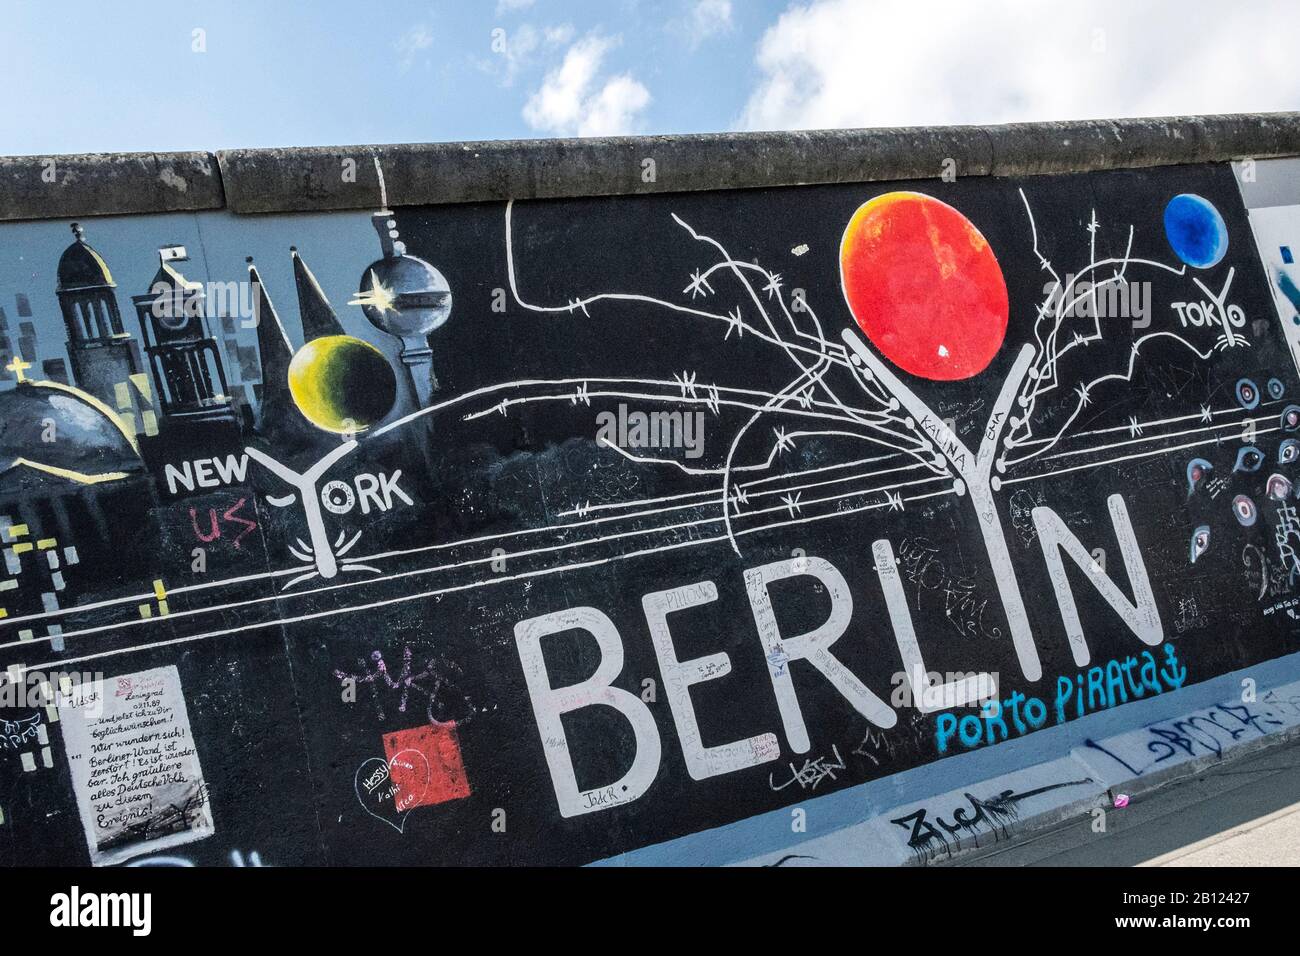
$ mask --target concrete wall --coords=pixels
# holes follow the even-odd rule
[[[0,161],[0,546],[1,859],[4,863],[265,864],[924,862],[1028,820],[1068,813],[1300,725],[1297,610],[1300,605],[1300,164],[1300,132],[1292,115],[1011,128],[878,132]]]

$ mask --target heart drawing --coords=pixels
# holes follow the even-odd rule
[[[406,749],[394,754],[389,760],[373,756],[362,763],[355,774],[354,785],[358,799],[366,812],[396,829],[399,833],[403,832],[406,818],[411,810],[420,805],[427,793],[431,782],[431,771],[427,758],[418,750]]]

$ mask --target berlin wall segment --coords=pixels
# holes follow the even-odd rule
[[[259,218],[209,212],[1,225],[0,392],[0,634],[9,700],[0,745],[0,857],[8,864],[585,863],[707,830],[879,778],[1199,682],[1296,651],[1300,297],[1292,278],[1300,208],[1248,210],[1228,163],[1124,171],[477,204]]]

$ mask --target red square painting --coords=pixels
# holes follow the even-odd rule
[[[396,788],[395,800],[397,811],[402,812],[417,807],[437,804],[469,796],[471,792],[461,755],[455,722],[421,726],[384,735],[383,741],[392,781]]]

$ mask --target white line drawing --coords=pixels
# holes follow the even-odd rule
[[[604,292],[551,305],[531,303],[521,292],[513,239],[514,202],[505,204],[504,232],[508,286],[515,305],[532,313],[590,321],[602,306],[635,304],[665,311],[684,320],[717,324],[719,348],[763,346],[790,364],[787,384],[772,391],[703,380],[695,369],[676,369],[661,377],[524,379],[492,384],[432,403],[367,434],[363,441],[401,429],[417,419],[451,414],[468,423],[535,404],[628,400],[742,416],[720,457],[700,465],[603,446],[642,468],[669,468],[701,483],[697,491],[594,503],[579,496],[558,511],[552,524],[351,557],[362,533],[330,532],[321,508],[319,483],[358,449],[358,439],[345,440],[300,474],[258,448],[246,448],[250,459],[292,488],[292,494],[266,499],[279,508],[299,503],[307,535],[288,549],[301,565],[169,589],[173,596],[218,591],[255,581],[288,579],[276,594],[64,631],[65,640],[195,618],[199,630],[160,644],[181,643],[349,613],[724,541],[738,556],[748,535],[954,496],[967,499],[975,511],[1025,678],[1035,681],[1042,675],[998,509],[997,492],[1005,486],[1178,451],[1222,440],[1233,428],[1276,421],[1269,413],[1243,417],[1237,406],[1071,431],[1083,411],[1108,383],[1131,381],[1146,342],[1171,338],[1202,362],[1250,343],[1228,316],[1232,270],[1217,295],[1195,279],[1196,286],[1219,307],[1222,328],[1213,342],[1199,346],[1179,332],[1156,329],[1134,341],[1122,370],[1068,386],[1059,368],[1062,357],[1106,338],[1094,307],[1091,329],[1066,333],[1074,305],[1108,283],[1124,282],[1130,268],[1149,268],[1184,277],[1188,268],[1132,257],[1133,228],[1122,258],[1096,258],[1097,214],[1090,217],[1089,263],[1065,281],[1042,252],[1030,202],[1021,189],[1033,255],[1056,284],[1036,312],[1032,341],[1021,344],[973,449],[902,380],[853,328],[842,329],[834,342],[805,296],[794,297],[779,274],[732,256],[723,245],[672,213],[672,221],[713,260],[690,270],[677,302],[631,292]],[[502,556],[489,553],[500,544],[509,563],[544,556],[555,559],[551,566],[423,588],[415,593],[280,617],[278,604],[403,580],[477,570]],[[868,447],[842,461],[803,468],[788,465],[785,459],[811,439]],[[1077,396],[1073,412],[1051,433],[1039,434],[1033,419],[1040,400],[1056,391]],[[134,595],[0,621],[0,627],[134,604],[153,595]],[[203,618],[266,603],[272,606],[265,621],[204,630]],[[85,661],[161,645],[144,643],[71,657],[21,670]],[[440,552],[451,559],[405,567],[411,559]],[[1111,274],[1078,292],[1078,281],[1109,269]],[[0,643],[0,649],[41,643],[38,638]],[[365,572],[367,576],[336,582],[341,572]]]

